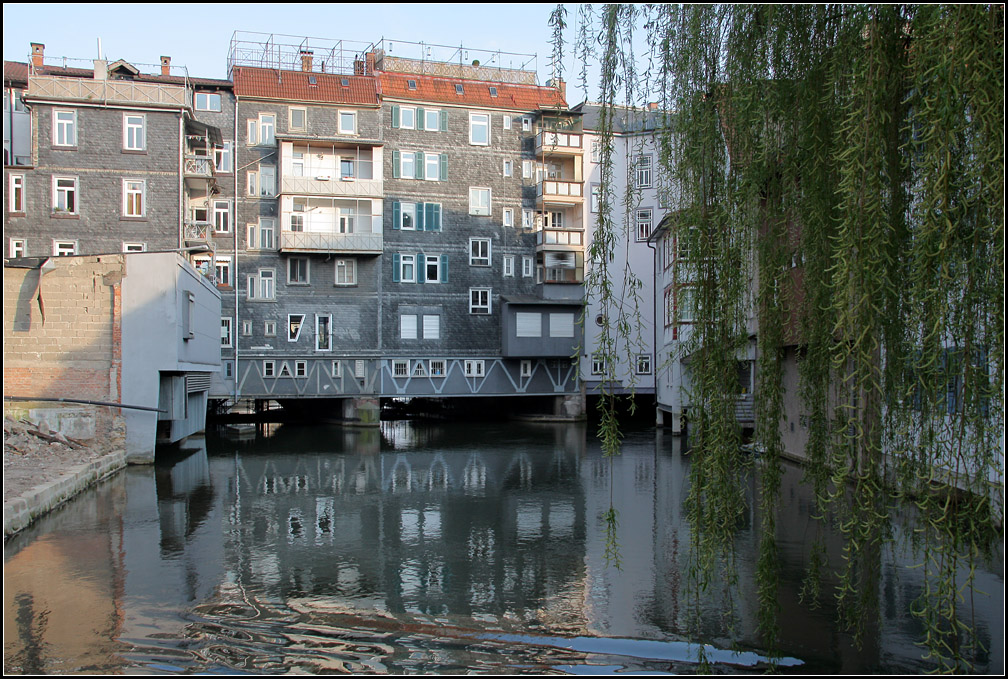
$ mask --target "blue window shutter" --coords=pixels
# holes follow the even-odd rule
[[[441,282],[446,283],[448,282],[448,255],[443,253],[440,257],[440,264]]]
[[[400,178],[400,164],[401,162],[400,153],[398,150],[394,150],[392,156],[392,168],[393,178]]]
[[[438,231],[442,231],[442,208],[441,204],[434,204],[433,207],[432,216],[433,226],[431,230]]]
[[[392,128],[400,128],[400,109],[399,105],[393,105],[391,113],[392,115]]]
[[[440,154],[439,165],[439,179],[443,181],[447,180],[447,154],[442,153],[444,154]]]
[[[401,214],[401,204],[397,201],[393,201],[393,222],[392,226],[393,230],[400,230]]]
[[[443,110],[440,113],[440,131],[447,131],[447,111]]]
[[[424,130],[424,109],[418,107],[416,115],[417,117],[416,124],[417,130]]]
[[[400,282],[400,278],[401,260],[399,253],[393,253],[393,282]]]
[[[423,210],[423,203],[417,203],[415,207],[416,211],[416,216],[417,222],[414,228],[418,231],[426,230],[425,221],[425,216]]]
[[[425,262],[424,255],[422,252],[416,254],[417,270],[417,282],[422,283],[426,282],[425,279],[426,274],[425,267]]]

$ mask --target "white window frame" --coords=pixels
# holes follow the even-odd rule
[[[252,331],[253,325],[252,321],[248,320],[243,320],[241,328],[241,335],[246,337],[252,335]]]
[[[260,221],[256,223],[247,224],[247,235],[246,250],[272,250],[276,249],[276,222],[275,218],[269,217],[260,217]]]
[[[298,341],[306,319],[306,314],[295,314],[287,314],[287,341],[295,343]],[[295,325],[295,318],[296,322],[296,328]]]
[[[599,212],[601,201],[601,186],[597,183],[590,184],[589,197],[590,212],[595,213]]]
[[[528,277],[532,277],[534,272],[534,259],[530,256],[522,256],[522,277],[526,278]]]
[[[529,160],[522,160],[522,179],[531,179],[533,175],[533,161]]]
[[[9,175],[9,192],[8,211],[11,213],[22,214],[26,214],[25,191],[25,175],[20,173],[15,174],[13,173]]]
[[[315,350],[319,352],[327,352],[332,351],[332,314],[315,314]],[[320,330],[320,322],[325,318],[325,328],[324,332]]]
[[[596,353],[591,355],[591,375],[603,375],[605,372],[606,362],[604,356],[601,354]]]
[[[291,131],[296,131],[303,132],[307,131],[307,107],[295,106],[290,106],[288,109],[288,129]],[[301,114],[301,124],[299,125],[295,124],[295,114],[296,112]]]
[[[399,221],[398,226],[400,230],[416,230],[417,222],[417,207],[415,202],[400,202]],[[406,216],[410,217],[408,226]]]
[[[233,318],[224,316],[221,316],[221,348],[233,348]]]
[[[417,160],[415,151],[401,151],[399,154],[399,179],[416,179]],[[410,171],[406,173],[405,168],[407,164],[407,155],[409,158]]]
[[[271,360],[264,360],[262,366],[263,366],[263,370],[262,374],[264,378],[271,378],[277,376],[275,368],[275,361]]]
[[[485,361],[480,359],[464,359],[464,371],[465,377],[476,378],[481,378],[485,377]]]
[[[487,267],[491,266],[492,258],[492,242],[490,238],[469,238],[469,266]]]
[[[258,195],[261,197],[272,198],[276,196],[276,181],[277,177],[276,172],[276,167],[271,165],[260,165],[258,175]]]
[[[77,111],[74,109],[53,109],[53,131],[52,142],[53,146],[58,147],[73,148],[77,146]]]
[[[423,263],[424,271],[424,281],[427,283],[440,283],[442,275],[441,258],[440,254],[425,254]],[[430,275],[432,266],[434,269],[435,276]]]
[[[639,154],[633,158],[633,167],[635,172],[636,188],[651,188],[653,181],[653,158],[651,154]]]
[[[513,176],[513,160],[509,159],[504,159],[502,162],[502,173],[503,177],[508,178]]]
[[[233,156],[233,146],[231,141],[225,141],[222,147],[214,149],[215,161],[215,167],[218,172],[231,172],[231,160]]]
[[[520,378],[532,378],[532,359],[522,359],[520,362]]]
[[[514,208],[504,208],[502,212],[502,222],[504,227],[514,227]]]
[[[529,116],[522,116],[522,132],[530,132],[532,129],[532,118]]]
[[[394,378],[407,378],[410,376],[409,367],[409,361],[405,359],[391,359],[390,366],[391,376]]]
[[[446,364],[445,359],[430,359],[428,363],[428,375],[431,377],[437,377],[442,378],[446,376]]]
[[[276,299],[276,273],[274,268],[260,268],[255,275],[247,275],[247,299],[252,300],[272,301]]]
[[[469,288],[469,314],[488,315],[492,313],[492,288]]]
[[[505,113],[502,117],[502,129],[507,130],[512,130],[512,117]]]
[[[410,253],[400,253],[399,269],[399,282],[404,283],[416,283],[417,279],[417,255]]]
[[[132,151],[146,151],[146,116],[141,114],[126,112],[123,115],[123,150]]]
[[[137,179],[122,179],[122,216],[129,218],[142,218],[146,216],[146,184],[145,180]]]
[[[122,247],[123,253],[133,253],[144,252],[148,249],[146,243],[140,242],[125,242],[124,240]]]
[[[492,192],[490,187],[469,187],[469,214],[476,216],[490,216],[492,212]],[[485,196],[485,205],[481,204],[483,203],[482,197]]]
[[[522,209],[522,229],[530,229],[534,228],[535,222],[535,214],[533,210],[529,209]]]
[[[504,256],[503,259],[503,277],[514,277],[514,256]]]
[[[260,113],[258,120],[258,145],[268,146],[275,143],[276,121],[276,115],[272,114]]]
[[[647,241],[653,230],[653,210],[650,208],[641,208],[636,210],[636,240],[639,242]]]
[[[429,131],[440,131],[441,123],[441,109],[428,109],[424,108],[424,130]],[[431,120],[429,116],[433,116],[434,122],[433,126],[430,124]]]
[[[650,354],[638,354],[636,358],[635,372],[639,375],[648,375],[652,374],[652,363]]]
[[[25,255],[26,245],[26,239],[17,239],[11,238],[9,241],[9,257],[12,258],[22,257]]]
[[[74,240],[66,240],[52,239],[52,256],[69,256],[76,255],[78,251],[78,241]]]
[[[80,210],[79,191],[79,181],[77,177],[53,175],[52,180],[52,209],[54,213],[59,214],[78,215]],[[59,198],[62,193],[65,197],[64,201],[65,205],[70,203],[69,197],[72,195],[73,209],[58,209],[60,202]],[[72,182],[72,187],[59,187],[60,182]]]
[[[231,204],[230,200],[218,200],[214,199],[212,203],[213,217],[213,229],[215,233],[231,233]]]
[[[307,377],[307,361],[303,360],[295,360],[294,365],[295,363],[294,378],[303,378]]]
[[[216,285],[226,287],[231,287],[231,266],[232,260],[230,256],[216,256],[214,263]]]
[[[350,110],[340,110],[338,113],[338,130],[340,134],[353,135],[357,135],[357,112]],[[351,125],[348,130],[344,125],[344,116],[349,116],[351,120]]]
[[[424,153],[424,168],[423,175],[425,180],[432,181],[441,181],[442,179],[440,175],[441,163],[440,161],[441,157],[441,153]],[[433,165],[433,172],[431,171]]]
[[[221,112],[222,110],[222,97],[220,93],[201,91],[197,91],[194,97],[194,106],[195,110]],[[216,107],[211,103],[216,102]]]
[[[275,337],[277,333],[277,324],[276,320],[265,320],[264,323],[264,337]]]
[[[491,141],[490,118],[490,114],[469,113],[469,145],[489,146]],[[485,140],[481,140],[477,139],[477,131],[485,126]]]
[[[349,286],[353,286],[357,284],[356,259],[352,258],[342,258],[336,260],[334,266],[334,285],[342,287]],[[345,280],[341,281],[340,277],[341,269]]]
[[[306,256],[297,255],[299,256],[290,256],[287,261],[287,284],[295,286],[305,286],[310,285],[310,258]],[[292,279],[292,266],[294,262],[301,262],[304,261],[304,280],[296,280]]]
[[[417,111],[415,107],[402,106],[399,110],[399,129],[416,129],[416,125]],[[409,125],[405,124],[405,113],[408,111],[410,115],[410,120]]]

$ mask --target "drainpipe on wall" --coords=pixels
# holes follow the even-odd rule
[[[240,396],[239,381],[239,353],[240,335],[238,331],[240,327],[239,308],[239,285],[240,281],[238,249],[239,236],[238,201],[239,197],[238,190],[238,161],[237,152],[238,146],[237,142],[238,120],[238,97],[235,95],[232,147],[232,167],[234,190],[234,218],[233,222],[234,254],[234,279],[232,288],[234,292],[234,304],[235,324],[233,328],[234,338],[234,362],[233,369],[234,391],[234,400],[236,406]]]
[[[179,117],[179,137],[178,160],[178,176],[179,180],[178,187],[178,248],[184,248],[184,119],[183,110],[180,108]]]

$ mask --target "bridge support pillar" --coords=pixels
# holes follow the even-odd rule
[[[378,399],[373,397],[359,397],[344,399],[343,404],[343,420],[345,424],[353,426],[370,427],[380,427],[380,407]]]

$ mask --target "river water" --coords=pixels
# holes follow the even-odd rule
[[[22,673],[279,673],[283,672],[462,673],[763,672],[768,658],[756,635],[755,571],[758,517],[752,510],[738,532],[738,587],[727,623],[724,592],[715,585],[699,597],[688,584],[689,528],[684,516],[689,460],[678,439],[649,428],[628,432],[621,457],[607,460],[586,425],[385,422],[380,431],[273,424],[253,440],[233,441],[211,434],[192,449],[161,454],[155,467],[130,467],[47,516],[4,546],[4,670]],[[779,524],[781,563],[781,670],[802,673],[919,673],[934,667],[918,646],[922,626],[908,611],[923,587],[918,555],[900,543],[879,556],[879,624],[867,627],[860,645],[838,627],[828,588],[817,608],[801,602],[798,595],[814,528],[800,469],[786,467]],[[977,591],[963,601],[982,647],[975,670],[1001,674],[1004,667],[1003,552],[977,574]],[[619,570],[606,560],[605,519],[610,503],[618,513]],[[840,542],[828,535],[827,548],[835,558]],[[742,476],[749,498],[754,497],[754,481]],[[913,529],[896,522],[897,536]]]

